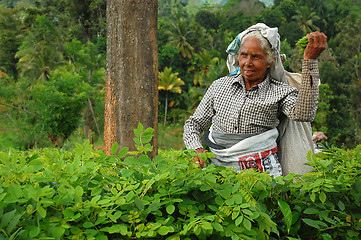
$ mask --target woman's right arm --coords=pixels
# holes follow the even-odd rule
[[[208,128],[212,120],[214,114],[213,103],[213,90],[215,86],[215,81],[206,92],[200,103],[196,109],[193,115],[185,122],[184,129],[183,138],[185,145],[187,149],[196,149],[203,148],[201,137],[202,133]]]

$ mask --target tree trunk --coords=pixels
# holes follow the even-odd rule
[[[157,0],[140,1],[128,0],[107,0],[107,73],[105,91],[105,115],[104,138],[104,152],[109,155],[111,147],[115,141],[118,142],[120,148],[129,147],[131,151],[135,149],[133,140],[134,136],[133,130],[138,127],[138,123],[142,123],[146,129],[150,127],[154,129],[155,136],[151,143],[154,148],[151,156],[156,157],[158,145],[157,141],[158,107],[158,67],[157,24],[158,4]]]

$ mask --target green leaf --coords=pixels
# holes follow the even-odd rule
[[[357,192],[361,193],[361,179],[359,179],[355,184],[355,188],[357,191]]]
[[[338,202],[337,204],[340,210],[343,211],[345,210],[345,206],[343,202],[339,201]]]
[[[206,230],[212,230],[213,228],[211,223],[209,222],[202,222],[201,227]]]
[[[126,196],[125,198],[127,202],[130,202],[132,199],[133,201],[133,199],[135,195],[136,194],[132,191],[130,191]]]
[[[40,160],[36,160],[38,159],[30,161],[28,165],[30,166],[32,171],[36,172],[43,168],[43,162]]]
[[[116,142],[112,145],[111,149],[111,153],[112,155],[116,154],[116,153],[118,150],[119,146],[117,142]]]
[[[65,230],[64,228],[60,226],[57,226],[52,229],[50,231],[53,236],[58,239],[61,239],[61,236],[64,234]]]
[[[207,191],[211,189],[212,187],[211,186],[207,184],[204,184],[200,186],[200,191]]]
[[[287,231],[289,234],[292,224],[292,212],[288,204],[285,202],[279,199],[278,204],[284,217],[285,222],[286,222],[287,227]]]
[[[122,148],[119,152],[118,156],[119,158],[123,158],[128,154],[129,148],[127,147],[123,147],[125,148]]]
[[[333,240],[334,239],[331,235],[327,233],[322,233],[324,234],[321,234],[322,239],[325,240]]]
[[[75,189],[75,192],[78,197],[82,197],[82,196],[84,193],[84,191],[82,187],[81,186],[77,186]]]
[[[161,226],[158,230],[157,232],[161,235],[167,235],[169,232],[169,228],[166,226]]]
[[[284,178],[285,181],[293,181],[294,178],[296,174],[294,173],[291,173],[287,174]]]
[[[144,127],[142,123],[138,123],[138,129],[141,133],[142,131],[143,133]]]
[[[133,138],[133,141],[136,143],[134,144],[141,145],[141,141],[137,138]]]
[[[237,226],[242,223],[242,222],[244,218],[244,216],[242,215],[238,217],[235,221],[235,225]]]
[[[37,236],[40,232],[40,228],[38,227],[32,227],[29,232],[29,237],[33,238]]]
[[[326,199],[327,198],[325,193],[322,191],[319,196],[319,198],[322,203],[325,203]]]
[[[316,196],[315,192],[312,192],[310,196],[311,201],[314,202],[315,202]]]
[[[175,206],[173,205],[168,205],[166,208],[167,213],[169,214],[173,214],[173,213],[175,210]]]
[[[88,221],[87,221],[83,223],[83,227],[86,228],[90,228],[94,226],[94,224]]]
[[[142,135],[142,142],[145,143],[149,143],[152,139],[154,135],[153,136],[154,129],[150,128],[147,128]]]
[[[16,184],[11,184],[8,188],[8,192],[15,198],[17,199],[21,197],[22,195],[22,189],[20,185]]]
[[[139,139],[141,136],[141,132],[143,132],[138,129],[134,129],[134,133],[137,138]]]
[[[219,232],[223,232],[224,230],[222,225],[217,222],[213,222],[212,224],[213,228]]]
[[[138,197],[134,200],[135,204],[140,211],[143,211],[144,209],[144,204],[142,200]]]
[[[15,209],[11,211],[6,213],[2,216],[1,223],[1,228],[3,228],[8,225],[8,224],[14,216],[16,212],[16,209]]]
[[[100,195],[103,189],[100,187],[96,188],[91,191],[91,196],[96,196]]]
[[[113,224],[108,230],[110,234],[116,233],[120,233],[120,224]]]
[[[21,214],[17,214],[9,223],[7,227],[7,232],[10,233],[11,233],[19,222],[20,218],[21,218]]]
[[[102,233],[101,233],[95,237],[97,238],[95,239],[100,240],[108,240],[108,237]]]
[[[101,197],[101,195],[98,195],[96,196],[91,199],[91,203],[96,203]]]
[[[230,196],[232,192],[232,189],[230,188],[226,188],[220,191],[219,192],[221,196],[225,199],[228,199]]]
[[[303,219],[302,219],[306,224],[317,229],[320,229],[320,227],[318,223],[320,221],[316,221],[311,219],[305,219],[307,218]]]
[[[37,206],[37,211],[43,219],[44,218],[46,217],[46,213],[47,213],[45,209],[41,206]]]
[[[306,208],[304,211],[305,214],[319,214],[319,210],[314,208]]]
[[[236,193],[239,189],[240,185],[241,187],[241,182],[239,181],[235,184],[234,185],[232,189],[232,194]]]
[[[250,231],[252,227],[252,225],[250,221],[246,218],[244,218],[243,221],[243,225],[246,229]]]

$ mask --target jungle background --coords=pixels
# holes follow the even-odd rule
[[[319,106],[316,118],[312,125],[314,131],[323,131],[328,137],[328,143],[340,147],[353,148],[360,142],[361,80],[360,76],[361,44],[361,0],[277,0],[271,1],[243,0],[213,1],[189,0],[159,0],[158,19],[159,91],[159,148],[183,149],[182,133],[184,121],[192,114],[209,85],[218,78],[228,74],[226,63],[226,48],[239,32],[258,22],[263,22],[271,27],[278,27],[282,42],[281,51],[288,56],[284,64],[287,71],[300,72],[302,58],[295,43],[306,34],[316,30],[324,32],[328,37],[328,47],[319,59],[321,81]],[[104,84],[106,72],[106,0],[0,0],[0,149],[16,148],[23,150],[53,146],[66,148],[71,147],[74,142],[83,142],[86,138],[97,147],[103,146],[104,106]]]

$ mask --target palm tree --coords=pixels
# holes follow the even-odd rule
[[[174,73],[172,72],[172,68],[165,67],[163,71],[164,72],[159,72],[159,81],[158,90],[162,90],[166,91],[165,109],[164,124],[165,125],[166,124],[166,120],[168,103],[168,93],[171,92],[181,94],[182,88],[181,90],[181,86],[185,84],[178,76],[179,72]]]
[[[296,10],[297,15],[293,16],[292,19],[293,19],[298,23],[304,34],[306,34],[311,32],[314,30],[319,30],[319,28],[315,25],[314,24],[315,21],[319,20],[319,16],[317,16],[315,12],[311,12],[310,8],[307,6],[301,6],[300,8]]]
[[[168,40],[170,44],[175,44],[180,54],[185,58],[192,58],[193,53],[194,49],[188,41],[188,39],[192,33],[192,32],[189,27],[190,26],[187,20],[183,18],[179,18],[176,20],[170,21],[169,26],[169,30],[165,32],[168,36]]]
[[[63,58],[62,54],[51,46],[42,46],[40,45],[33,48],[26,48],[21,50],[17,52],[15,56],[19,59],[18,66],[20,70],[21,75],[33,80],[48,80],[51,71],[55,69],[59,66],[63,64]]]

